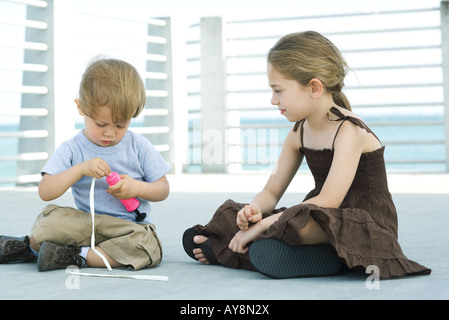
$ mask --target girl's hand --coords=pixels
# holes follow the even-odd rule
[[[80,164],[82,169],[82,173],[84,176],[88,176],[100,179],[110,174],[111,170],[109,166],[105,161],[98,157],[91,159],[84,162]]]
[[[257,206],[251,205],[245,205],[237,214],[237,224],[241,230],[247,230],[250,222],[256,223],[261,220],[262,220],[262,214],[260,210]]]
[[[263,230],[258,223],[245,230],[241,230],[237,232],[230,242],[228,246],[232,251],[237,253],[244,254],[249,250],[249,246],[246,246],[255,239]]]
[[[136,190],[137,186],[136,185],[138,181],[125,174],[119,174],[122,179],[115,184],[109,187],[107,191],[110,194],[114,197],[118,199],[129,199],[135,197],[137,193]]]

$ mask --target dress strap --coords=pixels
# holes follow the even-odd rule
[[[347,120],[370,133],[381,143],[380,139],[376,136],[374,132],[360,119],[355,117],[344,115],[340,110],[335,107],[331,107],[330,112],[339,118],[335,119],[330,119],[329,114],[328,112],[328,119],[331,121],[342,121],[342,122],[339,126],[335,135],[332,145],[332,149],[334,149],[334,143],[343,122]]]
[[[297,132],[297,130],[301,122],[302,121],[304,120],[299,120],[301,121],[297,121],[294,126],[293,129],[294,132]]]
[[[299,126],[300,128],[300,133],[301,145],[304,146],[303,139],[303,125],[305,121],[305,119],[303,119],[301,120],[296,122],[294,126],[293,130],[295,133],[298,129]]]

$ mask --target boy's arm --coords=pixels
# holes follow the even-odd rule
[[[165,175],[153,182],[140,181],[136,180],[125,174],[121,174],[120,176],[122,179],[114,185],[108,187],[110,188],[106,191],[116,198],[121,199],[128,199],[133,197],[137,197],[153,202],[161,201],[166,199],[169,194],[169,183]]]
[[[168,180],[165,175],[156,181],[151,183],[139,181],[142,185],[142,187],[138,189],[138,193],[135,196],[154,202],[165,200],[169,194],[169,184]]]
[[[53,200],[59,197],[63,194],[84,175],[98,178],[102,178],[111,172],[108,164],[103,160],[99,158],[95,158],[78,164],[60,173],[52,175],[45,173],[39,184],[38,191],[42,200],[49,201]]]

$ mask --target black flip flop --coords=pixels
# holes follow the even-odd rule
[[[328,276],[337,274],[342,269],[342,263],[332,247],[324,244],[312,245],[291,246],[281,241],[273,239],[266,239],[253,242],[250,246],[249,253],[250,261],[257,271],[269,277],[278,279],[319,276]]]
[[[193,252],[194,248],[200,248],[204,256],[210,264],[221,264],[217,259],[211,248],[210,243],[210,239],[208,239],[203,243],[199,245],[194,242],[193,239],[196,235],[201,235],[193,228],[189,228],[184,232],[183,237],[183,246],[186,253],[193,259],[197,260]]]
[[[185,251],[191,258],[196,260],[193,251],[195,248],[199,248],[199,245],[194,242],[193,239],[196,235],[200,235],[199,234],[194,228],[189,228],[184,232],[182,240],[183,240],[183,246]]]

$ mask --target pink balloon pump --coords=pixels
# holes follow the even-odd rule
[[[120,200],[127,210],[129,212],[134,212],[136,215],[136,221],[138,222],[143,221],[146,217],[146,213],[140,213],[138,209],[140,203],[134,196],[133,198],[127,199],[120,199]],[[117,182],[121,180],[121,178],[117,172],[111,172],[106,178],[107,183],[112,186],[116,184]]]

